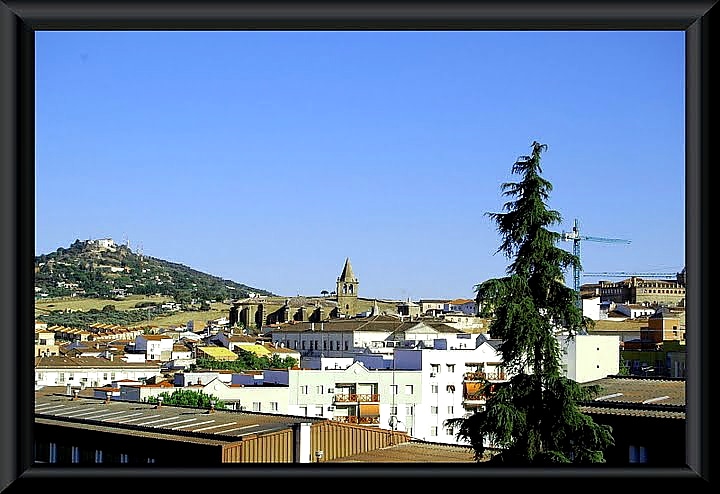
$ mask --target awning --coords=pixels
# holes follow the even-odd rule
[[[367,416],[376,417],[380,415],[379,404],[360,404],[359,406],[360,416]]]

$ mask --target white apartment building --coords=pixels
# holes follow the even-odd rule
[[[442,313],[444,310],[445,304],[449,301],[442,299],[419,299],[420,311],[421,315],[436,315]]]
[[[478,307],[476,301],[471,299],[456,299],[446,302],[443,306],[444,312],[457,312],[462,313],[468,315],[477,315],[478,311]]]
[[[615,310],[633,319],[643,316],[648,316],[653,315],[656,311],[656,309],[646,306],[638,304],[618,304],[615,306]]]
[[[274,328],[269,332],[273,345],[298,351],[302,358],[313,357],[350,357],[366,351],[381,351],[386,348],[393,348],[403,345],[413,345],[420,342],[426,347],[433,347],[436,339],[448,340],[448,348],[467,348],[473,335],[438,321],[403,321],[397,317],[380,315],[367,318],[342,320],[323,323],[301,323]],[[412,343],[403,343],[410,339]]]
[[[459,443],[453,431],[444,427],[445,419],[463,417],[484,403],[477,393],[480,381],[479,371],[485,373],[481,377],[496,380],[505,380],[497,347],[497,342],[476,334],[471,346],[460,349],[456,344],[450,351],[446,340],[436,340],[436,348],[423,348],[423,340],[404,342],[414,344],[409,348],[396,347],[390,359],[387,355],[368,352],[356,355],[352,364],[350,359],[325,358],[313,361],[314,369],[264,371],[264,382],[289,386],[289,414],[326,417],[342,421],[389,429],[405,430],[412,436],[423,440],[453,444]]]
[[[73,357],[49,356],[35,358],[35,386],[64,386],[68,385],[75,386],[100,387],[109,385],[114,381],[130,379],[139,381],[160,375],[160,363],[127,363],[117,359],[111,360],[100,357]]]
[[[171,359],[173,350],[174,342],[173,336],[157,335],[138,335],[135,340],[135,352],[144,353],[147,360],[161,360],[166,361]]]

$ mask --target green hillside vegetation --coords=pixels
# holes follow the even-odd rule
[[[221,301],[247,297],[251,293],[273,296],[272,292],[201,272],[184,265],[134,253],[126,245],[117,245],[112,248],[102,248],[91,242],[77,240],[67,248],[58,248],[55,252],[35,257],[35,278],[36,296],[42,294],[47,298],[78,296],[84,298],[121,299],[128,294],[167,297],[178,303],[191,304],[206,301]]]

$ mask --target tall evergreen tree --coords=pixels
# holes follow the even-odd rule
[[[515,197],[504,204],[503,213],[486,213],[497,225],[502,241],[498,251],[513,260],[506,270],[507,276],[488,280],[474,286],[483,315],[491,319],[489,330],[491,337],[502,340],[500,348],[505,368],[512,377],[506,382],[485,387],[485,408],[466,418],[451,419],[445,424],[456,428],[458,438],[469,440],[478,461],[493,451],[499,451],[489,461],[517,466],[566,463],[583,464],[604,462],[603,450],[614,443],[610,427],[598,424],[580,410],[578,402],[595,397],[600,391],[599,386],[583,386],[563,376],[561,366],[561,345],[556,335],[563,331],[571,338],[592,324],[576,304],[576,291],[564,284],[564,271],[580,261],[576,256],[557,246],[561,235],[547,228],[562,221],[560,213],[548,208],[547,203],[552,184],[542,177],[541,156],[548,146],[533,141],[531,156],[521,156],[513,165],[512,172],[522,177],[520,182],[502,184],[503,195]]]

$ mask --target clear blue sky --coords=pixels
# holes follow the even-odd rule
[[[582,235],[632,240],[630,244],[580,243],[584,271],[677,272],[685,265],[684,32],[302,32],[37,32],[36,37],[36,254],[49,253],[80,239],[112,237],[118,243],[127,237],[133,250],[286,296],[332,291],[347,256],[360,282],[359,296],[402,299],[474,297],[474,284],[503,275],[510,261],[496,251],[501,241],[494,224],[483,213],[502,211],[501,183],[520,179],[509,172],[517,157],[529,153],[533,139],[548,145],[542,172],[554,186],[547,205],[564,217],[556,231],[568,231],[577,217]],[[583,284],[598,279],[583,275]]]

